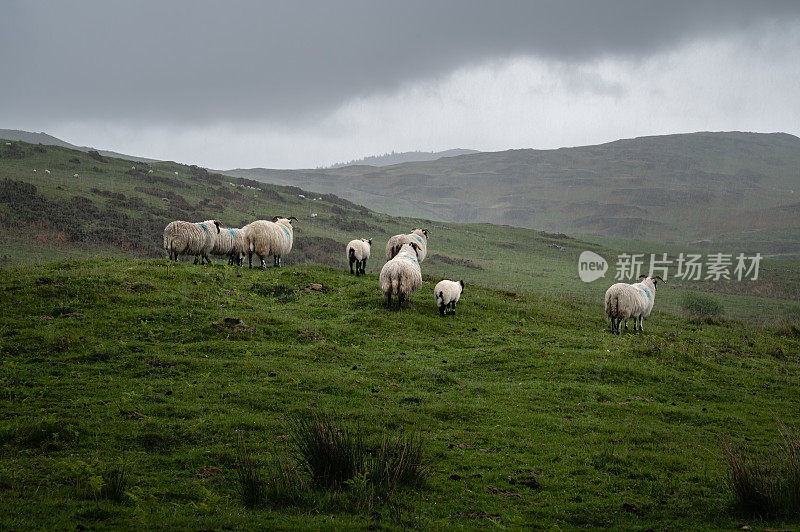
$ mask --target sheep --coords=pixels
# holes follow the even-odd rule
[[[365,270],[367,259],[369,259],[372,239],[359,239],[350,241],[346,247],[346,253],[348,258],[350,269],[350,273],[353,274],[353,265],[356,265],[355,275],[365,274]]]
[[[148,174],[153,174],[154,172],[151,168],[149,171],[148,169]]]
[[[176,171],[175,170],[174,175],[178,175],[180,174]]]
[[[391,260],[398,252],[402,245],[412,242],[418,243],[419,251],[419,262],[423,262],[426,256],[427,248],[427,240],[430,233],[428,229],[413,228],[410,234],[400,234],[392,236],[387,243],[386,248],[386,261]]]
[[[248,256],[249,267],[252,268],[252,257],[254,253],[260,257],[262,269],[266,267],[264,259],[270,255],[274,257],[274,267],[281,267],[281,257],[291,251],[293,243],[293,228],[291,222],[298,219],[293,216],[288,218],[275,216],[272,221],[257,220],[247,225],[242,229],[244,233],[244,249]]]
[[[611,331],[616,334],[621,334],[623,321],[627,332],[627,319],[634,318],[634,331],[643,331],[643,318],[649,316],[653,307],[656,290],[657,281],[665,282],[661,276],[651,276],[641,275],[639,279],[645,279],[634,284],[618,283],[611,286],[605,293],[605,314],[610,323]]]
[[[49,169],[46,169],[43,171],[47,174],[51,174],[51,173]]]
[[[165,227],[163,238],[164,249],[168,252],[169,259],[177,261],[179,255],[195,255],[195,265],[200,257],[200,264],[211,263],[208,255],[213,248],[216,238],[220,231],[220,223],[215,220],[207,220],[200,223],[194,223],[182,221],[172,221]]]
[[[73,176],[73,178],[78,178],[79,176],[79,174],[75,173]]]
[[[441,316],[449,314],[454,315],[456,304],[459,300],[464,288],[465,284],[463,280],[458,281],[442,280],[434,287],[434,297]]]
[[[397,311],[402,310],[403,299],[409,301],[412,294],[422,285],[422,277],[418,259],[419,245],[413,242],[402,245],[395,257],[385,263],[380,273],[379,282],[382,295],[387,298],[387,308],[392,311],[392,295],[396,295],[398,299]]]
[[[235,265],[242,266],[245,254],[244,239],[244,234],[242,229],[226,228],[222,228],[218,234],[213,248],[210,254],[220,256],[228,256],[228,265]]]

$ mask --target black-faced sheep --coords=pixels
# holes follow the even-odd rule
[[[381,292],[387,299],[387,307],[392,310],[392,295],[396,295],[398,299],[397,310],[401,310],[403,301],[408,301],[412,294],[422,285],[422,277],[418,259],[419,246],[415,243],[409,243],[403,245],[395,256],[384,265],[380,273],[379,280]]]
[[[434,297],[441,316],[449,314],[454,315],[455,313],[456,304],[459,300],[464,288],[464,281],[441,280],[434,288]]]
[[[427,241],[430,233],[428,229],[413,228],[411,233],[407,234],[400,234],[392,236],[388,241],[386,247],[386,261],[391,260],[398,252],[403,245],[412,242],[416,243],[419,249],[419,262],[423,262],[426,256],[427,248]]]
[[[634,331],[643,330],[643,318],[649,316],[653,308],[656,290],[657,281],[665,282],[659,275],[651,276],[641,275],[639,278],[644,280],[633,284],[623,283],[617,283],[611,286],[605,293],[605,314],[610,323],[611,331],[617,334],[621,334],[623,322],[627,332],[627,319],[634,319]]]
[[[195,255],[195,265],[199,259],[201,264],[210,263],[209,254],[213,248],[220,230],[220,223],[215,220],[208,220],[200,223],[194,223],[182,221],[174,221],[169,223],[164,230],[163,240],[164,248],[168,253],[170,260],[177,260],[180,255]]]
[[[287,218],[275,216],[272,221],[260,220],[254,221],[243,228],[245,252],[248,256],[249,267],[252,268],[252,257],[254,253],[261,259],[261,267],[265,268],[265,257],[274,256],[274,267],[281,267],[281,257],[291,251],[293,243],[293,233],[292,220],[298,220],[293,216]]]
[[[371,245],[372,239],[357,239],[349,242],[346,249],[351,275],[354,271],[353,267],[355,266],[355,275],[365,274],[366,263],[370,256]]]

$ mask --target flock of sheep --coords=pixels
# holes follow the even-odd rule
[[[265,258],[272,256],[274,266],[281,267],[281,257],[291,252],[293,241],[292,221],[297,218],[275,216],[272,221],[257,220],[241,228],[226,228],[218,220],[208,220],[197,223],[181,221],[170,222],[164,230],[163,244],[170,260],[177,261],[179,256],[195,256],[195,264],[211,263],[210,255],[228,257],[228,264],[243,266],[244,256],[248,256],[248,266],[252,269],[252,255],[258,255],[262,268],[266,267]],[[387,300],[387,307],[392,310],[392,296],[396,297],[398,310],[422,284],[420,264],[426,258],[429,230],[414,228],[410,234],[399,234],[390,238],[386,246],[386,263],[381,270],[379,278],[381,292]],[[464,281],[441,280],[434,288],[435,301],[442,316],[455,314],[455,308],[464,288]],[[357,239],[347,243],[346,252],[351,272],[357,276],[364,274],[370,254],[372,239]]]
[[[243,266],[244,257],[248,256],[248,266],[252,269],[252,256],[257,254],[262,268],[266,267],[265,258],[272,256],[274,266],[280,267],[282,257],[291,251],[293,244],[293,217],[275,216],[272,221],[257,220],[241,228],[225,228],[218,220],[208,220],[198,223],[175,221],[168,224],[164,231],[164,248],[171,260],[177,260],[179,256],[188,255],[195,257],[195,264],[210,263],[210,255],[227,256],[229,265]],[[426,229],[414,228],[411,233],[394,235],[388,241],[386,247],[386,262],[381,270],[379,278],[380,289],[389,309],[393,308],[392,297],[396,297],[398,310],[422,284],[421,264],[427,255],[427,243],[430,232]],[[634,331],[643,331],[643,319],[652,312],[658,280],[664,282],[663,277],[642,275],[635,284],[616,283],[605,292],[605,314],[613,333],[620,334],[624,325],[626,332],[628,319],[634,319]],[[435,301],[441,315],[455,314],[455,307],[463,291],[464,283],[444,279],[434,287]],[[346,252],[351,274],[364,275],[373,239],[355,239],[346,244]]]

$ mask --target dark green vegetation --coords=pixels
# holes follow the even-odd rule
[[[1,142],[0,151],[0,266],[92,256],[163,257],[163,227],[173,219],[197,221],[213,218],[237,228],[257,218],[271,219],[276,214],[297,216],[295,247],[284,260],[288,265],[317,263],[346,269],[345,244],[353,238],[374,238],[367,272],[378,272],[383,262],[385,244],[389,236],[423,225],[432,231],[424,272],[432,277],[444,277],[503,290],[575,295],[592,302],[602,301],[604,290],[614,282],[614,260],[618,253],[668,253],[674,258],[680,252],[714,253],[715,248],[695,248],[629,240],[571,236],[489,224],[461,224],[393,217],[371,211],[335,196],[219,175],[201,168],[165,162],[147,164],[87,154],[59,147]],[[687,290],[711,293],[725,307],[725,316],[770,322],[800,319],[800,279],[797,259],[770,258],[763,260],[758,282],[692,282],[669,279],[669,284],[659,290],[655,308],[681,314],[680,297]],[[577,258],[583,250],[593,250],[609,260],[611,268],[605,278],[586,285],[577,279]]]
[[[488,222],[561,232],[600,235],[682,243],[706,241],[714,247],[777,253],[800,254],[800,139],[789,134],[764,134],[729,132],[670,135],[621,140],[601,145],[551,150],[515,150],[467,155],[428,162],[408,163],[387,167],[356,166],[337,169],[290,171],[258,169],[229,171],[231,175],[333,193],[378,211],[458,222]]]
[[[682,298],[680,304],[685,314],[692,318],[699,319],[715,318],[719,317],[723,314],[724,309],[721,303],[711,296],[706,295],[694,292],[686,292]]]
[[[645,334],[615,336],[605,333],[600,302],[581,298],[467,287],[456,318],[439,318],[433,300],[431,276],[402,314],[383,310],[375,274],[357,277],[323,266],[300,266],[262,271],[151,260],[96,258],[5,268],[0,283],[0,506],[0,528],[217,528],[401,526],[432,528],[451,526],[731,529],[740,523],[777,528],[797,525],[797,516],[760,517],[740,512],[729,479],[723,444],[744,444],[758,463],[776,466],[774,448],[781,440],[778,420],[797,425],[800,336],[795,328],[768,328],[735,321],[699,325],[656,309]],[[391,505],[347,506],[323,490],[310,487],[311,498],[280,506],[267,493],[249,510],[241,498],[239,438],[244,442],[255,471],[311,481],[295,451],[299,432],[291,420],[326,413],[361,439],[372,457],[378,456],[384,439],[419,432],[429,475],[418,489],[400,488]],[[266,483],[284,493],[298,482]],[[270,465],[288,456],[283,475]],[[366,485],[351,482],[346,497]],[[308,290],[309,283],[322,283],[322,290]]]

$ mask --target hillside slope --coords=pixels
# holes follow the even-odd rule
[[[634,138],[600,145],[552,150],[516,150],[460,156],[429,162],[409,163],[381,168],[354,167],[326,170],[283,171],[258,169],[225,172],[232,175],[333,193],[380,211],[396,215],[417,216],[459,222],[486,222],[562,232],[611,236],[684,243],[706,241],[717,246],[744,246],[764,252],[800,252],[800,139],[789,134],[722,133],[698,133]]]
[[[423,272],[430,279],[451,278],[514,292],[569,294],[595,301],[602,300],[604,290],[612,281],[613,273],[590,284],[577,279],[577,259],[583,250],[592,250],[612,261],[620,252],[645,254],[669,252],[672,257],[692,249],[638,241],[575,237],[507,226],[483,224],[462,224],[393,217],[368,210],[336,196],[219,175],[197,167],[168,162],[147,164],[109,158],[97,161],[86,154],[69,149],[17,143],[11,146],[0,145],[0,225],[4,232],[0,244],[0,266],[92,256],[162,257],[163,227],[173,219],[197,221],[213,218],[236,228],[258,218],[271,218],[276,214],[297,216],[295,249],[284,259],[288,266],[313,263],[346,268],[344,245],[353,238],[373,237],[373,254],[366,272],[379,272],[386,242],[391,235],[407,231],[416,226],[427,226],[432,232]],[[659,291],[658,309],[679,313],[681,299],[687,291],[710,291],[725,307],[725,316],[762,321],[794,319],[800,315],[800,279],[797,260],[764,259],[758,282],[670,281],[667,289]]]
[[[0,129],[0,139],[23,142],[31,144],[41,144],[47,146],[54,146],[72,149],[85,152],[95,149],[90,147],[82,146],[77,146],[42,132],[36,133],[19,130],[5,129]],[[136,156],[128,155],[116,152],[105,150],[97,150],[102,156],[109,157],[113,157],[140,162],[154,162],[157,160]]]
[[[340,168],[348,166],[364,165],[380,167],[409,162],[431,161],[446,157],[453,157],[462,155],[479,153],[478,151],[466,149],[451,149],[446,151],[434,152],[413,151],[411,152],[393,152],[378,156],[371,156],[345,163],[340,163],[332,165],[327,168]]]
[[[0,528],[5,530],[70,528],[179,529],[347,528],[380,525],[434,529],[499,525],[511,528],[731,529],[747,520],[733,512],[720,443],[744,444],[768,462],[779,437],[777,419],[795,425],[800,407],[797,329],[767,329],[739,324],[696,325],[657,311],[645,335],[602,335],[601,303],[560,296],[517,295],[468,286],[455,317],[440,319],[432,301],[432,284],[424,285],[404,312],[386,312],[376,294],[377,275],[355,278],[339,270],[315,266],[239,272],[221,265],[205,268],[159,260],[95,259],[4,269],[0,284],[5,303],[0,308]],[[319,492],[303,505],[245,509],[238,496],[236,440],[241,437],[260,466],[291,450],[287,421],[316,412],[330,412],[357,429],[368,445],[375,446],[384,434],[420,432],[431,475],[420,491],[397,494],[396,506],[374,503],[356,510]],[[128,482],[117,503],[103,495],[101,480],[122,463]],[[774,518],[756,522],[765,528],[786,528],[792,522]],[[324,285],[321,291],[307,290],[310,282]],[[533,477],[538,484],[511,483]]]

